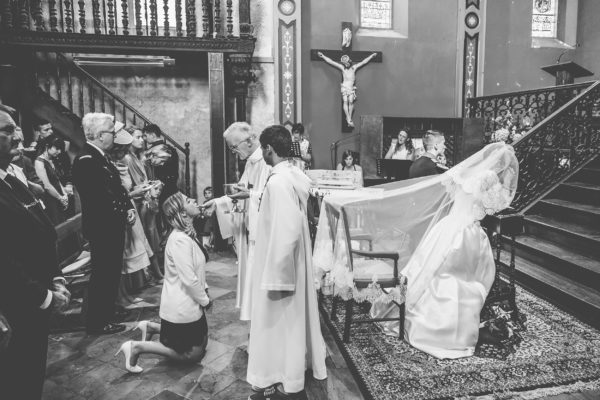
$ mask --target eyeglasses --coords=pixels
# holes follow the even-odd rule
[[[250,138],[251,137],[247,137],[239,142],[235,145],[231,146],[228,146],[231,151],[236,151],[241,144],[248,141]]]

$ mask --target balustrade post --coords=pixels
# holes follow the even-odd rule
[[[250,14],[250,0],[239,0],[239,24],[240,38],[252,38],[252,28]]]
[[[122,31],[123,35],[129,35],[129,30],[128,9],[128,4],[127,0],[122,0],[121,2],[122,14]]]
[[[158,33],[157,20],[157,0],[150,0],[150,35],[155,37]]]
[[[233,1],[231,0],[227,0],[226,4],[227,18],[227,38],[232,38],[234,37],[233,32],[233,19],[232,15],[233,11],[232,9]]]
[[[36,30],[37,31],[46,31],[43,18],[41,0],[33,0],[32,10],[31,12],[34,22]]]
[[[220,6],[221,0],[214,0],[214,37],[217,38],[222,38],[223,36],[221,33],[221,10]]]
[[[186,0],[186,19],[187,37],[196,37],[196,25],[195,4],[195,0]]]
[[[142,23],[141,14],[141,0],[135,0],[136,22],[136,34],[139,35],[143,35]]]
[[[182,9],[181,0],[175,0],[175,6],[176,26],[176,33],[177,37],[181,37],[183,36],[182,27]]]
[[[202,38],[206,38],[210,37],[210,15],[212,11],[211,9],[209,0],[202,0],[202,8],[203,16],[202,14],[203,29],[203,33]]]
[[[101,34],[101,22],[100,5],[99,0],[92,0],[93,19],[94,23],[94,30],[95,34]]]
[[[30,30],[30,21],[29,4],[28,0],[21,0],[18,2],[19,10],[19,26],[21,30]]]
[[[107,0],[108,14],[109,35],[115,35],[115,16],[114,9],[115,3],[114,5],[114,0]]]
[[[86,34],[86,25],[85,6],[85,2],[84,0],[80,0],[78,1],[79,9],[79,15],[80,33],[82,34]]]
[[[71,0],[64,0],[64,4],[65,8],[64,13],[65,11],[65,16],[66,32],[68,33],[72,33],[73,31],[71,27],[73,22],[72,15]]]
[[[4,3],[3,1],[2,13],[1,26],[2,30],[10,30],[14,28],[13,23],[13,15],[10,1],[5,1]]]
[[[169,14],[168,0],[163,0],[164,20],[164,31],[163,36],[168,37],[170,36]]]

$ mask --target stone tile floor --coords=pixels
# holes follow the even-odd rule
[[[126,331],[115,335],[99,336],[89,336],[82,332],[51,334],[49,340],[47,377],[44,388],[43,400],[119,399],[138,400],[214,399],[219,400],[245,400],[251,392],[250,387],[245,380],[247,363],[248,323],[239,320],[239,313],[235,307],[235,293],[237,269],[233,255],[212,253],[206,274],[211,296],[215,299],[213,310],[207,316],[209,331],[209,339],[206,356],[200,363],[188,365],[171,362],[159,356],[143,355],[138,362],[145,370],[140,374],[130,374],[124,368],[124,357],[113,357],[121,343],[127,340],[139,340],[140,332],[133,330],[138,321],[147,319],[158,321],[158,308],[161,290],[160,286],[148,288],[139,295],[146,302],[135,305],[125,323],[127,327]],[[319,381],[307,376],[306,387],[307,395],[310,400],[357,400],[363,398],[347,366],[325,324],[321,324],[328,349],[328,380]]]
[[[124,368],[124,356],[113,357],[121,343],[127,340],[139,340],[140,331],[132,331],[138,321],[148,319],[158,321],[158,308],[161,290],[160,286],[148,288],[140,296],[146,301],[135,305],[126,322],[127,330],[119,334],[104,336],[88,336],[83,332],[52,334],[49,339],[48,364],[43,399],[48,400],[119,399],[136,400],[202,400],[206,399],[223,400],[245,400],[251,392],[250,387],[245,380],[247,361],[248,324],[239,320],[239,313],[235,308],[235,295],[237,268],[233,255],[212,253],[206,269],[210,292],[215,301],[212,312],[207,315],[210,337],[205,358],[199,364],[185,365],[170,362],[159,356],[143,355],[139,361],[145,372],[137,375],[128,373]],[[308,376],[305,384],[308,400],[363,400],[362,395],[325,323],[321,324],[328,352],[327,360],[328,378],[324,381],[318,381]],[[600,399],[600,391],[587,391],[582,393],[565,394],[542,398],[548,400],[583,400]],[[74,304],[73,310],[79,310],[79,306]]]

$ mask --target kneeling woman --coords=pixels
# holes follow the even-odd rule
[[[117,354],[121,352],[125,355],[125,365],[128,372],[139,373],[144,370],[137,364],[138,357],[144,353],[159,354],[175,360],[194,362],[201,360],[205,354],[208,338],[208,328],[204,310],[212,305],[207,293],[205,277],[205,265],[208,258],[206,251],[201,245],[192,226],[192,219],[201,213],[195,200],[188,198],[179,192],[168,198],[163,205],[163,210],[167,220],[173,229],[167,241],[164,257],[165,271],[159,314],[161,318],[161,324],[142,320],[136,327],[142,331],[142,341],[128,341],[122,344]],[[147,341],[154,333],[160,333],[160,342]]]

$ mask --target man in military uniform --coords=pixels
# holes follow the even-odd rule
[[[87,303],[86,327],[89,334],[109,334],[123,331],[126,326],[111,323],[114,313],[114,306],[118,291],[123,260],[126,224],[134,224],[135,214],[127,193],[122,186],[118,170],[105,153],[112,148],[116,129],[113,116],[101,113],[88,113],[83,117],[82,124],[87,141],[82,152],[75,160],[73,166],[73,181],[81,197],[83,233],[90,243],[92,270],[89,285]]]

